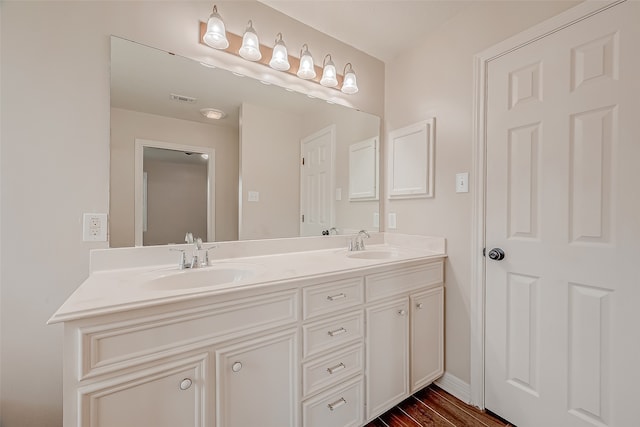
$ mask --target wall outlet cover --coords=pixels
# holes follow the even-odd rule
[[[85,213],[83,216],[83,241],[88,242],[107,242],[107,221],[108,217],[106,213]]]

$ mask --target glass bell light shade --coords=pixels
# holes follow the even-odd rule
[[[218,49],[225,49],[229,46],[229,42],[226,37],[226,29],[221,17],[217,12],[217,6],[214,5],[213,10],[207,22],[207,30],[202,40],[209,46]]]
[[[300,63],[299,68],[297,72],[297,76],[303,79],[314,79],[316,76],[315,68],[312,56],[311,55],[306,44],[303,45],[303,50],[301,50]]]
[[[324,59],[323,64],[323,72],[322,77],[320,81],[320,84],[326,87],[334,87],[338,85],[337,76],[335,65],[331,59],[331,55],[327,54]]]
[[[344,75],[344,79],[341,91],[346,94],[353,94],[357,93],[359,89],[358,90],[356,79],[356,75],[350,63],[348,63],[345,67]]]
[[[258,36],[254,29],[252,25],[252,21],[250,20],[243,36],[243,41],[238,53],[243,58],[250,61],[259,61],[262,56],[260,50],[260,48]]]
[[[273,50],[272,57],[269,63],[270,67],[276,70],[281,71],[286,71],[290,69],[290,64],[288,60],[288,52],[285,44],[282,39],[282,34],[278,33],[275,44]]]

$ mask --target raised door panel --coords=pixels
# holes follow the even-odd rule
[[[298,423],[298,374],[296,330],[290,330],[276,334],[268,335],[216,350],[217,389],[218,397],[217,425],[227,427],[244,427],[251,426],[274,427],[295,427]]]
[[[367,378],[367,420],[385,411],[409,394],[409,302],[407,297],[387,304],[382,304],[368,308],[366,312],[367,326],[367,348],[366,352]]]
[[[213,417],[210,411],[211,406],[206,403],[215,400],[212,391],[212,378],[207,378],[208,352],[163,364],[147,369],[80,388],[78,392],[81,403],[79,418],[82,426],[89,427],[133,427],[146,426],[163,427],[188,426],[201,427],[211,426]]]
[[[429,291],[411,296],[411,389],[412,393],[427,385],[444,373],[444,364],[443,352],[444,344],[444,288],[440,287]]]

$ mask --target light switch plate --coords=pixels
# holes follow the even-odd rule
[[[248,191],[248,202],[258,202],[259,200],[259,192],[257,191]]]
[[[397,225],[397,220],[396,213],[389,213],[388,216],[388,228],[391,229],[396,229]]]
[[[464,172],[466,173],[460,173],[456,174],[456,193],[468,193],[469,189],[468,188],[469,175],[468,172]]]
[[[108,217],[106,213],[85,213],[83,216],[83,241],[88,242],[107,242],[107,219]]]

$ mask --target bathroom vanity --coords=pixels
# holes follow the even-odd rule
[[[52,317],[50,323],[64,322],[64,427],[189,426],[212,427],[332,427],[361,426],[443,374],[443,283],[444,239],[375,233],[362,251],[346,251],[344,236],[222,243],[213,252],[211,266],[192,270],[178,270],[176,254],[163,247],[112,249],[92,252],[91,275]]]

